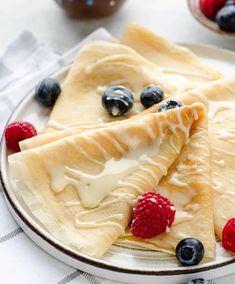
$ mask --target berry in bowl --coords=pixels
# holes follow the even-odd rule
[[[194,17],[202,24],[209,29],[215,32],[223,35],[234,36],[235,28],[235,0],[188,0],[188,5],[191,12]]]

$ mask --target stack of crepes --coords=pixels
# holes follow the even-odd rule
[[[228,78],[204,64],[189,50],[167,41],[136,24],[131,24],[126,28],[120,41],[106,42],[100,41],[87,43],[79,53],[65,80],[62,93],[53,108],[43,133],[33,138],[21,142],[21,152],[9,156],[9,164],[12,178],[17,184],[18,192],[26,206],[47,231],[70,247],[82,253],[101,258],[113,243],[118,242],[126,246],[136,246],[146,249],[152,249],[174,254],[177,243],[187,237],[197,238],[203,243],[205,250],[205,259],[213,259],[215,255],[215,234],[220,240],[223,227],[228,219],[235,216],[235,154],[233,148],[235,141],[235,79]],[[176,206],[176,218],[170,229],[151,239],[140,239],[132,235],[128,227],[132,217],[132,209],[139,195],[149,191],[155,191],[167,197]],[[110,117],[101,104],[101,97],[106,86],[121,85],[128,87],[134,94],[134,106],[128,114],[118,118]],[[151,84],[159,86],[164,90],[166,100],[172,97],[184,103],[183,107],[169,110],[165,112],[157,112],[159,104],[145,110],[140,102],[140,94],[143,88]]]

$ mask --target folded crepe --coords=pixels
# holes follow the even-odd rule
[[[121,41],[122,44],[105,42],[93,42],[88,44],[80,51],[65,80],[63,90],[52,111],[44,132],[48,132],[57,130],[61,130],[74,125],[85,125],[103,123],[125,119],[139,112],[145,110],[140,102],[140,95],[144,87],[151,85],[156,85],[161,87],[165,93],[166,98],[173,95],[176,95],[210,81],[216,80],[221,77],[220,73],[205,65],[191,52],[187,49],[169,42],[153,34],[142,27],[137,25],[130,25],[127,28]],[[134,93],[134,105],[133,109],[123,116],[115,119],[106,113],[101,104],[101,97],[106,87],[112,85],[122,85],[127,87]]]
[[[134,23],[127,25],[124,31],[120,42],[125,45],[130,47],[151,62],[155,63],[159,67],[161,68],[168,77],[169,81],[173,81],[177,84],[181,85],[182,91],[186,88],[190,89],[198,86],[221,78],[222,74],[203,63],[199,58],[188,49],[170,42],[163,38],[153,33],[142,26]]]
[[[80,51],[71,68],[65,80],[62,91],[50,115],[49,123],[46,125],[45,132],[63,129],[73,125],[83,125],[109,122],[114,120],[107,112],[102,106],[101,101],[101,97],[106,87],[112,85],[122,85],[127,87],[133,92],[135,104],[133,108],[125,115],[115,119],[115,120],[127,118],[145,109],[140,102],[140,94],[145,86],[152,84],[160,86],[164,91],[167,96],[178,93],[177,87],[165,78],[164,73],[154,64],[148,61],[129,47],[117,43],[101,42],[93,42],[88,44]]]
[[[201,120],[199,124],[191,130],[191,136],[188,142],[183,148],[179,156],[168,170],[167,176],[163,177],[154,190],[166,197],[176,206],[176,217],[171,228],[165,232],[153,238],[144,240],[134,236],[128,231],[118,239],[118,244],[126,246],[136,246],[142,249],[151,249],[170,253],[174,253],[176,247],[181,239],[193,237],[198,239],[203,243],[205,251],[205,257],[211,259],[215,258],[215,241],[213,219],[213,193],[211,177],[210,154],[210,148],[207,128],[207,124],[205,120]]]
[[[63,138],[82,133],[82,132],[96,128],[103,128],[107,127],[111,124],[116,125],[121,122],[113,120],[112,122],[108,123],[104,123],[84,125],[75,125],[71,127],[66,128],[62,130],[55,131],[38,135],[29,139],[24,140],[20,142],[20,147],[21,151],[41,146]],[[208,108],[208,99],[201,93],[197,91],[192,91],[192,92],[180,95],[175,96],[174,99],[188,105],[198,102],[203,103]],[[158,104],[157,104],[131,117],[132,119],[136,119],[137,116],[144,115],[147,113],[154,113],[158,110],[159,106],[166,103],[167,99]]]
[[[201,87],[188,91],[181,96],[185,104],[193,102],[198,99],[200,101],[207,107],[209,116],[208,123],[208,128],[209,142],[211,149],[211,164],[212,170],[211,175],[213,184],[214,206],[214,220],[215,232],[218,238],[221,239],[223,227],[229,219],[235,217],[235,154],[234,150],[235,138],[235,77],[229,77],[213,82]],[[180,100],[180,96],[176,98]]]
[[[212,175],[212,179],[214,184],[214,217],[215,231],[218,237],[221,239],[223,227],[230,218],[234,218],[235,214],[235,152],[234,148],[235,142],[235,78],[228,78],[211,84],[210,88],[203,87],[198,91],[204,94],[209,100],[209,122],[208,126],[209,134],[209,138],[211,146]]]
[[[198,124],[206,119],[206,110],[204,105],[197,103],[189,106],[174,109],[160,113],[147,113],[141,116],[102,128],[85,131],[77,135],[73,135],[39,147],[31,149],[9,156],[9,165],[12,179],[17,185],[19,194],[33,215],[50,233],[70,247],[74,248],[83,253],[97,257],[101,257],[125,230],[131,219],[132,207],[137,197],[144,192],[154,190],[162,177],[167,174],[167,170],[177,158],[183,146],[193,134]],[[208,224],[207,231],[213,230],[209,216],[205,214],[205,220]],[[200,203],[195,195],[195,202]]]

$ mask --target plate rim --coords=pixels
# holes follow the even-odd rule
[[[79,252],[75,252],[60,241],[55,239],[52,235],[48,238],[47,234],[50,236],[43,227],[39,229],[32,224],[32,218],[27,219],[14,202],[10,196],[8,191],[12,189],[8,189],[6,183],[4,179],[3,169],[4,165],[3,156],[5,147],[4,130],[0,141],[0,155],[1,159],[0,163],[0,180],[2,187],[4,196],[11,207],[24,224],[34,233],[41,239],[58,251],[62,253],[76,261],[79,261],[92,266],[96,268],[116,272],[127,274],[143,275],[154,276],[170,276],[195,273],[209,271],[219,268],[227,266],[235,263],[235,258],[232,254],[230,259],[226,261],[212,264],[209,262],[200,267],[194,266],[189,267],[165,268],[161,269],[157,268],[156,269],[140,268],[125,268],[120,266],[116,264],[110,264],[106,261],[88,256]],[[235,57],[235,52],[222,48],[206,44],[201,44],[186,42],[180,44],[189,48],[202,48],[219,52],[228,55]],[[28,100],[33,99],[32,93],[33,87],[25,95],[16,106],[9,117],[7,121],[5,127],[10,122],[17,111]],[[53,73],[51,77],[57,77],[70,67],[70,63],[67,66],[54,73]],[[28,233],[24,231],[29,237],[32,240]],[[64,260],[58,259],[62,262]]]

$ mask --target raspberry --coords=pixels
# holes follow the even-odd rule
[[[150,238],[154,237],[166,230],[166,228],[171,226],[174,220],[175,214],[175,208],[173,204],[166,198],[155,192],[147,192],[140,196],[133,210],[133,218],[132,222],[131,227],[132,234],[138,237],[143,239]]]
[[[222,236],[222,244],[225,249],[232,252],[235,252],[235,218],[230,218],[232,219],[229,219],[223,229]]]
[[[6,127],[5,131],[5,135],[6,145],[7,145],[9,149],[13,150],[14,152],[18,152],[20,151],[19,142],[26,139],[30,138],[36,135],[37,135],[36,129],[34,127],[31,123],[27,122],[13,122]]]
[[[214,19],[216,15],[216,14],[220,9],[222,7],[225,5],[226,0],[200,0],[200,8],[204,15],[209,18]]]

